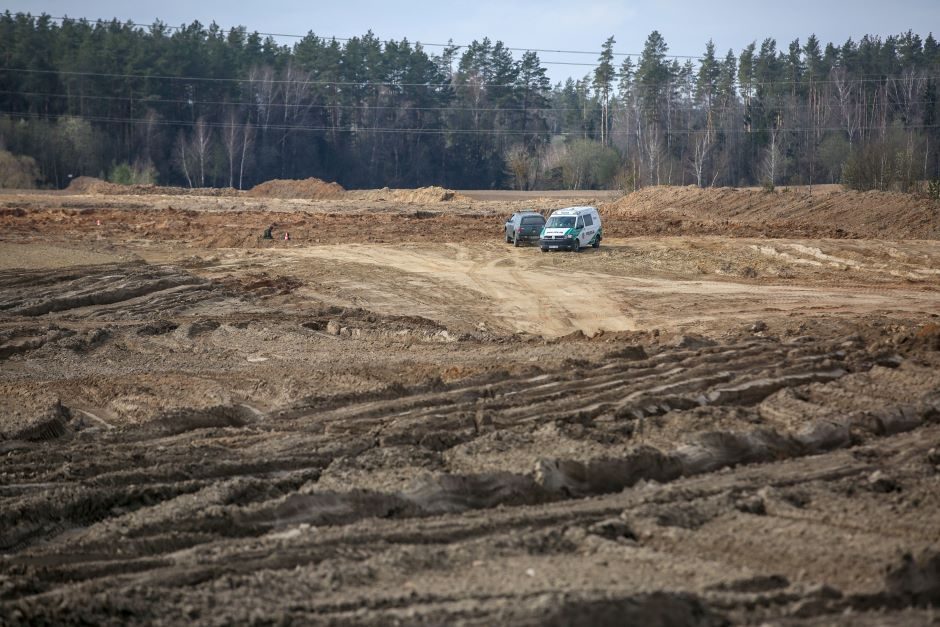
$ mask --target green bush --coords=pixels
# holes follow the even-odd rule
[[[113,167],[107,178],[110,182],[123,185],[129,185],[133,183],[133,173],[129,164],[125,163],[121,163]]]
[[[136,162],[132,165],[125,162],[114,165],[107,177],[109,182],[122,185],[145,184],[156,184],[157,180],[157,171],[153,164],[149,162]]]
[[[934,179],[927,182],[927,194],[931,199],[940,201],[940,179]]]

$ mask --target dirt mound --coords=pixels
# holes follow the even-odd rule
[[[247,192],[248,196],[257,197],[291,199],[335,199],[343,197],[345,189],[337,183],[329,183],[317,178],[313,177],[301,180],[284,180],[276,179],[259,184]]]
[[[158,186],[153,184],[143,184],[125,185],[112,183],[93,177],[83,177],[74,178],[66,189],[66,193],[75,194],[130,195],[144,196],[153,195],[181,195],[204,196],[236,196],[242,193],[232,188],[191,188]]]
[[[77,194],[100,194],[115,193],[113,190],[122,186],[115,185],[94,177],[81,176],[72,180],[68,187],[66,188],[66,192]]]
[[[865,192],[834,190],[828,187],[809,193],[807,189],[768,192],[731,188],[661,187],[645,188],[613,202],[601,205],[600,210],[606,217],[619,218],[656,219],[664,224],[679,227],[685,222],[697,223],[705,231],[710,226],[721,226],[726,230],[757,225],[773,226],[780,225],[808,235],[817,234],[823,236],[901,239],[940,239],[940,205],[927,199],[908,194],[875,191]]]
[[[371,190],[360,192],[356,195],[363,200],[417,203],[459,201],[470,202],[470,198],[455,191],[436,186],[413,189],[393,189],[385,188],[378,190]]]

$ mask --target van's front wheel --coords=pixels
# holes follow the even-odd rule
[[[571,247],[572,252],[576,253],[580,252],[580,242],[578,238],[575,238],[572,244],[572,249]]]

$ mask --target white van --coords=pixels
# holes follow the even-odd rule
[[[587,206],[565,208],[553,212],[542,230],[539,240],[539,245],[543,253],[555,249],[563,249],[575,252],[588,245],[598,248],[602,239],[601,219],[596,208]]]

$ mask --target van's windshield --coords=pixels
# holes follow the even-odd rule
[[[577,219],[573,216],[553,216],[549,218],[545,228],[573,228]]]

